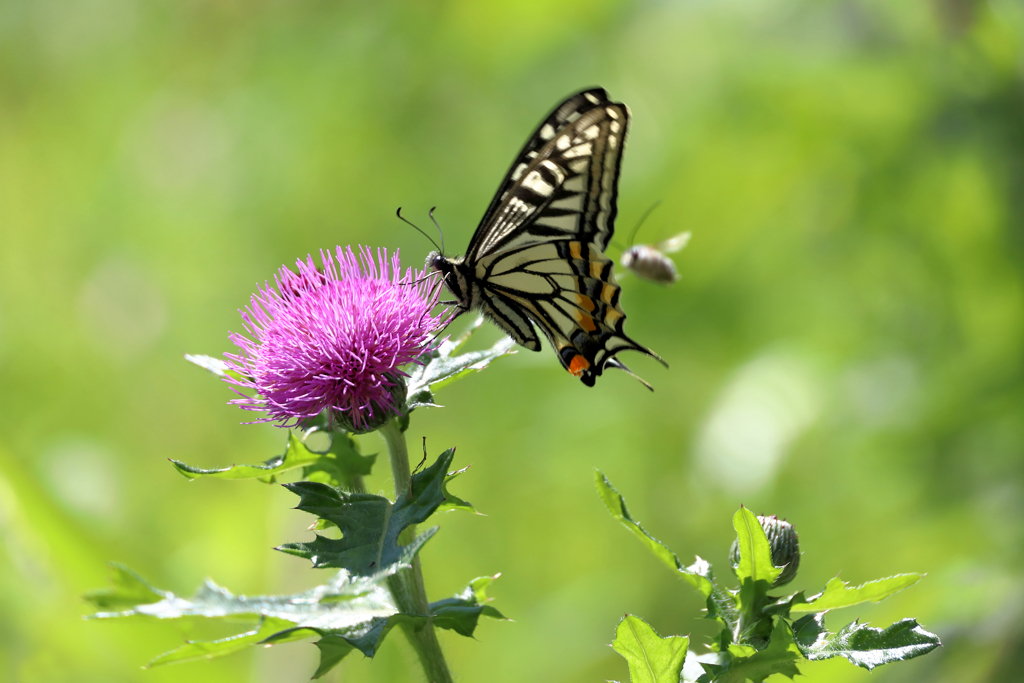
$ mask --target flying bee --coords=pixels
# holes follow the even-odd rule
[[[620,260],[621,264],[642,278],[663,284],[669,285],[680,279],[675,264],[666,254],[678,252],[686,246],[690,239],[691,233],[686,231],[654,245],[643,244],[630,247],[622,253]]]

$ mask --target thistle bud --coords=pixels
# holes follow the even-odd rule
[[[777,587],[787,584],[795,578],[799,565],[800,557],[798,536],[793,525],[772,515],[773,516],[758,516],[757,518],[763,529],[770,544],[772,563],[776,568],[783,568],[782,573],[777,577],[771,587]],[[734,541],[730,551],[730,562],[734,570],[739,565],[740,555],[738,541]]]

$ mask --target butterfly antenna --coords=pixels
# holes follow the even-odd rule
[[[653,211],[663,202],[659,199],[650,206],[641,217],[634,229],[630,237],[628,244],[627,249],[633,246],[635,237],[640,228]]]
[[[423,235],[443,254],[443,250],[430,236],[417,226],[406,219],[401,215],[401,207],[399,207],[396,213],[397,217],[404,222],[412,227]]]
[[[419,284],[425,281],[429,280],[439,273],[435,272],[437,271],[426,273],[423,277],[409,282],[402,283],[398,283],[398,286],[410,286]]]
[[[437,207],[436,206],[431,208],[429,212],[429,216],[432,221],[435,225],[438,231],[440,237],[441,243],[441,253],[443,256],[445,252],[444,247],[444,241],[443,232],[437,221],[434,217],[434,213]]]

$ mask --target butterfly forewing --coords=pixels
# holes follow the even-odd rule
[[[547,122],[538,129],[538,136],[554,131],[548,140],[532,138],[510,171],[470,245],[466,260],[476,260],[490,252],[532,239],[582,238],[603,250],[610,238],[616,213],[617,179],[628,122],[628,111],[624,105],[607,101],[604,91],[586,91],[569,101],[583,100],[590,108],[574,107],[567,122],[557,129]],[[548,120],[562,120],[561,106]],[[600,101],[595,93],[606,98]]]
[[[552,111],[530,136],[501,183],[487,210],[483,216],[466,253],[475,253],[477,240],[484,236],[486,226],[491,225],[494,213],[525,168],[536,156],[541,147],[555,136],[565,125],[574,121],[585,111],[609,100],[604,88],[594,88],[576,94],[568,98]]]

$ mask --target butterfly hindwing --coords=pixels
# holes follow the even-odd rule
[[[621,291],[614,278],[612,262],[598,250],[584,241],[562,240],[538,242],[495,254],[477,265],[481,288],[486,297],[492,293],[517,306],[542,328],[565,368],[591,386],[604,367],[622,350],[631,349],[654,355],[625,335],[623,328],[625,316],[619,302]]]

